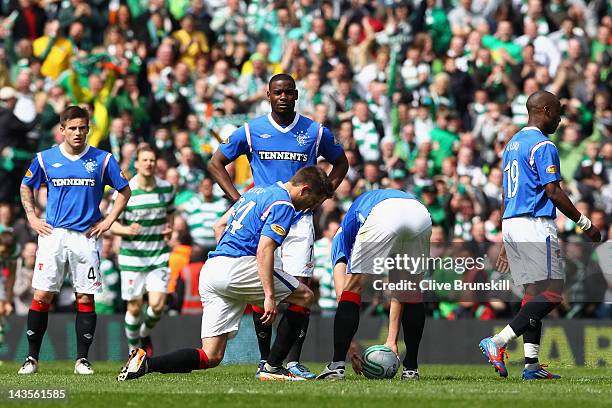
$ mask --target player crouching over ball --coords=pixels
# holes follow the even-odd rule
[[[201,335],[203,347],[179,350],[162,356],[147,358],[144,349],[134,350],[118,376],[118,381],[136,379],[150,372],[171,373],[183,373],[215,367],[222,362],[228,339],[237,333],[246,304],[263,305],[264,313],[261,319],[264,324],[272,325],[277,313],[277,304],[284,300],[291,304],[277,328],[277,340],[272,348],[267,362],[260,373],[260,380],[303,380],[282,367],[282,363],[298,336],[306,318],[305,310],[313,301],[314,295],[308,287],[283,271],[274,269],[274,251],[283,242],[290,228],[295,212],[315,208],[333,194],[333,187],[327,175],[317,167],[307,167],[300,170],[286,183],[279,183],[251,189],[234,204],[227,226],[215,251],[211,252],[201,272],[199,285],[203,308]]]

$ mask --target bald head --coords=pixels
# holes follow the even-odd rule
[[[561,108],[559,100],[553,93],[541,90],[535,92],[528,97],[526,104],[529,117],[529,124],[538,127],[543,133],[548,134],[554,133],[556,130],[560,121],[560,116]]]
[[[558,98],[553,94],[547,91],[541,90],[535,92],[529,96],[526,103],[529,114],[535,110],[542,110],[545,106],[551,107],[559,104]]]

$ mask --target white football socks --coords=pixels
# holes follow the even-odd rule
[[[502,331],[497,334],[493,336],[492,341],[499,347],[505,347],[509,342],[517,337],[510,325],[507,325]]]

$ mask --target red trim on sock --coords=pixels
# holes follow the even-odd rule
[[[340,297],[340,302],[345,301],[351,302],[356,304],[359,306],[361,303],[361,295],[358,293],[353,292],[349,291],[343,291]]]
[[[307,316],[310,314],[310,310],[307,308],[300,306],[292,304],[290,304],[287,309],[288,310],[298,313],[303,314],[301,315]]]
[[[547,290],[540,293],[547,299],[545,300],[549,301],[551,303],[561,303],[562,299],[562,295],[556,292],[549,290]]]
[[[263,314],[265,313],[265,310],[263,308],[256,305],[251,305],[252,309],[254,313]]]
[[[48,304],[32,299],[31,305],[30,309],[33,310],[41,312],[48,312],[50,308],[50,304]]]
[[[94,312],[95,310],[95,305],[92,303],[77,303],[77,311],[80,312]]]
[[[525,304],[532,300],[534,296],[530,294],[525,294],[523,300],[522,298],[521,307],[525,306]]]
[[[208,357],[202,348],[198,348],[200,349],[197,349],[200,358],[199,369],[207,369],[209,365],[209,361]]]

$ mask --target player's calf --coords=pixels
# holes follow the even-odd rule
[[[47,328],[48,320],[48,313],[53,297],[53,293],[39,290],[36,290],[34,294],[30,309],[28,313],[27,326],[26,334],[28,339],[28,355],[18,373],[21,374],[32,374],[38,372],[38,363],[40,350],[43,338]]]
[[[142,322],[141,303],[137,300],[133,300],[127,302],[127,310],[125,314],[124,320],[125,332],[128,344],[129,352],[130,353],[141,346],[140,337],[140,329]]]
[[[77,374],[93,374],[93,370],[88,359],[88,352],[94,338],[97,320],[97,316],[95,312],[95,305],[93,299],[93,295],[87,294],[77,294],[77,312],[75,328],[77,339],[77,356],[74,373]]]

